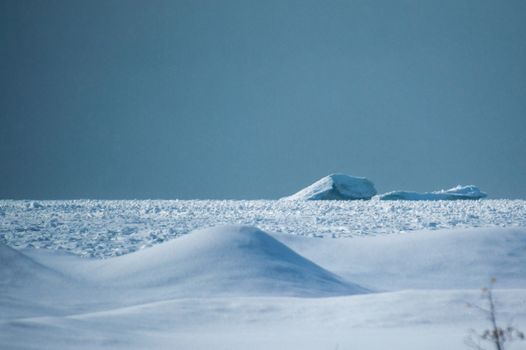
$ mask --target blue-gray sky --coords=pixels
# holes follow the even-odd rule
[[[398,189],[424,191],[451,187],[460,184],[476,184],[495,198],[526,198],[526,1],[514,1],[380,1],[364,0],[332,1],[242,0],[140,1],[126,0],[54,1],[0,0],[0,198],[60,199],[65,198],[275,198],[292,193],[329,173],[341,172],[370,178],[380,192]]]

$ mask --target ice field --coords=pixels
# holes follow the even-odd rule
[[[476,306],[486,307],[480,291],[494,276],[498,322],[504,326],[512,325],[524,331],[526,327],[526,201],[513,200],[442,201],[420,202],[382,201],[367,201],[67,201],[0,201],[0,348],[5,349],[313,349],[468,349],[465,343],[472,330],[480,332],[490,327],[488,321]],[[510,342],[508,349],[524,349],[526,342]]]
[[[233,200],[113,201],[86,200],[66,201],[20,201],[0,200],[0,241],[16,248],[31,247],[64,250],[81,256],[102,257],[121,255],[160,243],[199,228],[228,224],[240,224],[256,226],[267,232],[316,237],[336,238],[398,233],[411,231],[479,227],[526,227],[526,200],[440,201],[373,201],[285,201],[277,200],[237,201]]]

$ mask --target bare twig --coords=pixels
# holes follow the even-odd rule
[[[490,322],[492,328],[484,330],[481,334],[471,330],[469,335],[465,338],[465,344],[469,347],[478,350],[487,350],[481,343],[486,342],[492,344],[496,350],[505,350],[505,344],[512,341],[525,339],[525,334],[509,324],[504,328],[500,327],[497,322],[495,300],[493,294],[493,287],[497,279],[493,278],[491,280],[490,286],[482,289],[482,295],[486,300],[488,304],[488,309],[474,304],[468,304],[469,307],[475,308],[484,313]]]

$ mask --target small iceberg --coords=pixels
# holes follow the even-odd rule
[[[431,192],[426,192],[422,193],[410,191],[394,191],[383,194],[377,197],[381,200],[402,200],[418,201],[449,200],[474,200],[483,198],[487,196],[487,194],[483,192],[476,186],[471,185],[463,186],[459,185],[450,189]]]
[[[311,185],[290,196],[282,198],[284,200],[350,200],[369,199],[377,194],[373,183],[367,179],[362,177],[356,177],[343,174],[331,174],[317,181]]]

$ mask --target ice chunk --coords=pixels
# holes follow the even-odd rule
[[[411,191],[394,191],[383,194],[379,196],[379,200],[410,200],[414,201],[423,200],[456,200],[479,199],[488,196],[477,187],[473,185],[463,186],[459,185],[455,187],[447,190],[420,193]]]
[[[317,181],[311,185],[290,196],[282,198],[288,200],[346,200],[369,199],[377,193],[373,183],[366,178],[350,176],[343,174],[331,174]]]

